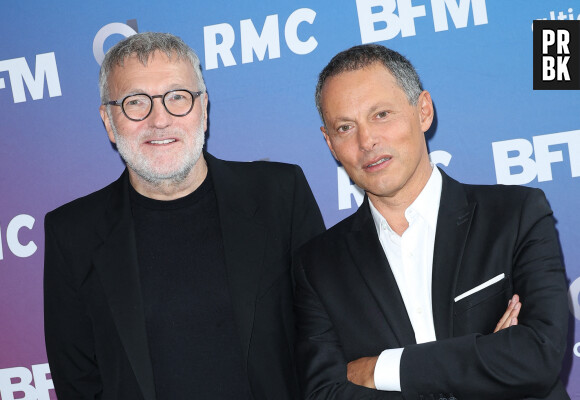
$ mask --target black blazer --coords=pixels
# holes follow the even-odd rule
[[[139,279],[134,230],[129,201],[128,174],[126,170],[118,180],[101,190],[63,206],[47,214],[45,221],[45,338],[52,378],[59,399],[155,399],[153,375],[147,342]],[[300,167],[276,163],[241,163],[221,161],[205,153],[216,195],[223,239],[229,288],[250,388],[254,399],[296,399],[298,395],[293,356],[294,326],[292,307],[291,255],[293,250],[324,229],[320,213]]]
[[[298,327],[297,358],[300,382],[308,399],[345,399],[366,398],[389,399],[449,398],[466,399],[506,399],[530,397],[569,399],[558,377],[566,344],[568,313],[566,295],[567,285],[551,211],[541,190],[515,186],[481,186],[460,184],[442,172],[443,182],[434,249],[432,295],[434,323],[437,341],[418,345],[399,290],[379,241],[367,199],[357,212],[304,246],[295,259],[297,286],[295,300]],[[404,347],[400,366],[401,392],[383,392],[364,388],[348,382],[346,378],[346,363],[364,356],[376,356],[386,349]],[[492,334],[513,293],[519,294],[523,304],[518,325]],[[506,275],[504,279],[457,302],[454,298],[501,274]]]

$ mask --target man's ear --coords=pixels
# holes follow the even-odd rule
[[[420,120],[421,127],[423,132],[426,132],[430,127],[433,121],[434,117],[434,109],[431,97],[429,91],[423,91],[420,95],[417,104]]]
[[[208,131],[207,130],[207,125],[208,115],[207,111],[208,101],[208,95],[207,90],[206,92],[201,95],[201,96],[203,99],[202,106],[203,110],[204,122],[203,121],[204,132]]]
[[[109,116],[107,112],[107,106],[105,105],[101,105],[99,109],[100,114],[106,129],[109,139],[112,143],[116,143],[113,131],[111,126],[111,122],[109,118]]]
[[[338,161],[339,161],[333,148],[333,146],[329,136],[326,130],[325,126],[321,126],[320,129],[324,136],[326,142],[334,158]]]

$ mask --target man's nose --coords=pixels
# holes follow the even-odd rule
[[[359,147],[361,151],[370,151],[374,148],[377,143],[376,138],[372,129],[365,124],[360,124],[358,128],[358,135]]]
[[[153,100],[151,113],[148,118],[150,120],[150,124],[157,128],[164,128],[170,125],[173,117],[166,109],[164,105],[163,106],[162,96],[152,96]]]

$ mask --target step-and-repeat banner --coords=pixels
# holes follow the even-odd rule
[[[4,1],[0,17],[0,395],[1,399],[55,399],[44,347],[42,307],[43,241],[43,217],[51,209],[106,185],[120,175],[124,166],[108,140],[99,115],[98,70],[105,51],[120,39],[136,32],[159,31],[177,34],[199,53],[210,97],[208,151],[221,158],[235,160],[270,160],[300,164],[309,180],[328,227],[352,213],[363,197],[332,157],[323,139],[313,97],[317,75],[335,53],[357,44],[377,42],[401,52],[414,63],[436,106],[436,125],[427,138],[432,159],[454,178],[469,183],[526,185],[543,188],[554,211],[568,276],[570,320],[568,348],[561,374],[572,398],[580,399],[580,212],[580,91],[533,91],[532,22],[536,19],[559,20],[580,19],[580,0],[271,0],[262,2],[213,0],[133,1]]]

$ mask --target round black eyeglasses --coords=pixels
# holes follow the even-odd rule
[[[150,95],[143,93],[129,95],[120,100],[106,102],[105,105],[111,105],[120,106],[124,115],[129,119],[133,121],[141,121],[145,119],[150,115],[153,108],[153,98],[161,98],[163,105],[168,113],[174,116],[182,117],[190,113],[193,108],[195,98],[201,95],[203,91],[194,92],[184,89],[171,90],[162,95]]]

